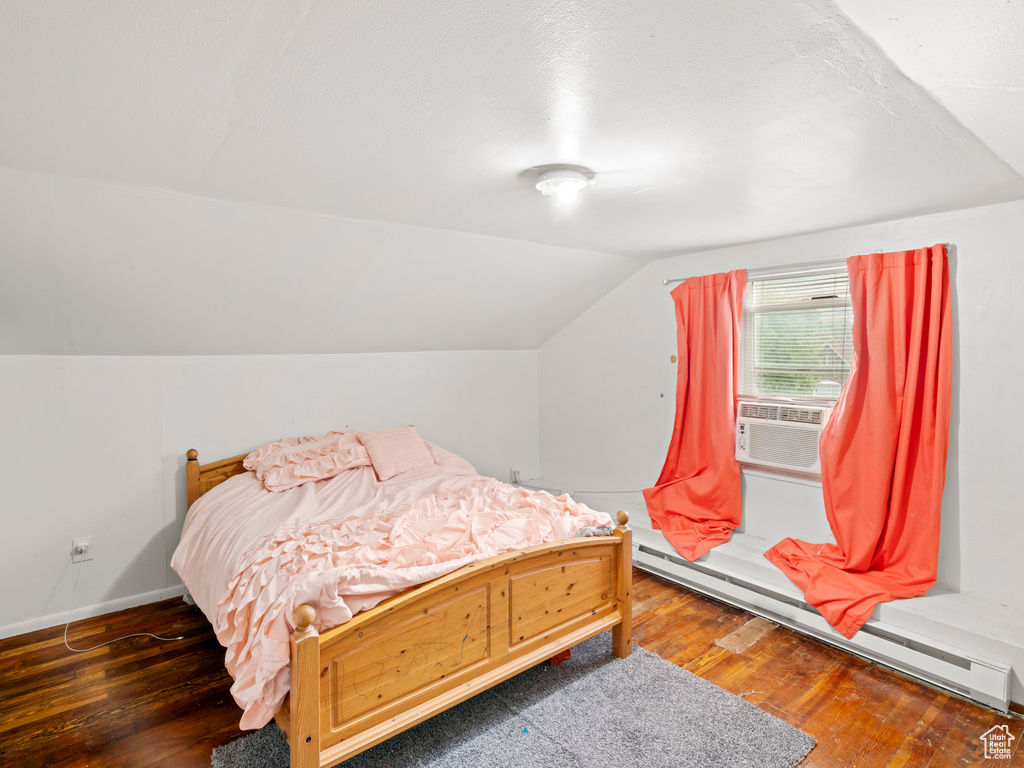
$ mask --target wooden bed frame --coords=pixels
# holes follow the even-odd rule
[[[340,626],[318,633],[313,627],[316,606],[304,605],[295,610],[291,650],[291,691],[276,719],[289,740],[292,768],[328,768],[536,664],[559,655],[589,637],[611,628],[613,654],[623,659],[631,653],[631,533],[626,512],[620,512],[613,535],[573,539],[536,546],[480,561],[391,598]],[[196,450],[188,450],[186,468],[188,505],[219,483],[243,471],[242,455],[200,466]]]

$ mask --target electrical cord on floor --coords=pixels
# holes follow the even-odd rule
[[[83,653],[91,651],[122,640],[134,637],[151,637],[157,640],[169,642],[170,641],[183,640],[186,636],[172,637],[162,637],[148,632],[128,634],[99,644],[89,648],[79,649],[73,648],[69,645],[67,637],[74,600],[75,595],[77,591],[78,575],[76,571],[76,577],[69,606],[68,617],[65,627],[64,634],[64,643],[68,650],[77,653]]]

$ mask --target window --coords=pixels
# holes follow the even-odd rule
[[[853,359],[852,332],[852,309],[845,261],[840,261],[812,265],[749,271],[742,319],[740,389],[740,397],[781,398],[814,401],[836,401],[849,374]]]

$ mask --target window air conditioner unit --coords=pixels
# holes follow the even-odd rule
[[[821,432],[828,419],[831,409],[827,407],[787,405],[783,404],[740,400],[738,404],[736,428],[736,459],[741,463],[799,472],[820,474],[820,467],[818,446]]]

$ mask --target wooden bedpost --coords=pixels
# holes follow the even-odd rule
[[[199,490],[200,470],[200,466],[198,460],[198,452],[194,449],[189,449],[186,454],[187,458],[186,465],[186,490],[187,502],[186,509],[190,508],[195,501],[201,495]]]
[[[622,617],[621,622],[612,628],[613,646],[613,652],[616,657],[625,658],[631,654],[632,638],[632,612],[631,595],[632,573],[632,532],[628,525],[629,515],[624,511],[619,511],[617,517],[619,525],[614,528],[614,535],[621,539],[621,549],[617,579],[617,596]]]
[[[290,639],[291,657],[289,705],[290,723],[288,733],[291,768],[320,768],[320,714],[319,635],[312,625],[317,613],[311,605],[304,604],[296,608],[293,617],[296,628]]]

